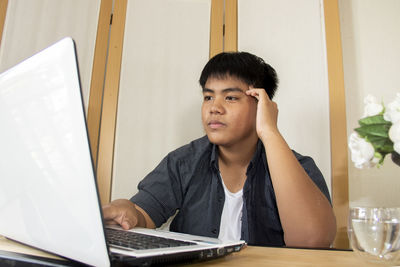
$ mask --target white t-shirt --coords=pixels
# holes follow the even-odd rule
[[[224,188],[225,196],[225,200],[223,209],[221,217],[221,221],[219,234],[218,238],[223,241],[236,241],[240,240],[241,236],[241,225],[243,202],[243,189],[235,193],[230,192],[226,187],[221,177],[221,180]]]

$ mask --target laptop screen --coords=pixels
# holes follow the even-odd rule
[[[110,264],[103,228],[99,203],[90,153],[73,39],[65,38],[5,72],[0,75],[0,215],[0,234],[23,243],[60,255],[95,266],[104,266]]]

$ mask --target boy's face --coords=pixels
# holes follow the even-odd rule
[[[228,76],[224,79],[212,78],[208,79],[203,90],[202,119],[203,126],[210,141],[216,145],[225,146],[229,146],[241,143],[251,139],[257,139],[256,126],[256,120],[257,104],[256,99],[244,93],[249,89],[249,85],[234,77]]]

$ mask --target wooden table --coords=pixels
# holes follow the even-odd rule
[[[273,267],[292,266],[340,266],[365,267],[374,266],[382,266],[377,264],[365,262],[352,251],[329,250],[307,249],[284,248],[260,247],[248,246],[240,252],[229,255],[219,259],[192,264],[192,266],[227,266],[231,267],[242,266],[269,266]],[[44,252],[9,240],[0,236],[0,250],[9,251],[32,255],[44,257],[49,257],[55,259],[59,259],[58,257]]]
[[[248,267],[253,266],[284,267],[299,266],[344,267],[362,267],[383,266],[378,264],[368,263],[363,260],[352,251],[329,250],[285,248],[261,247],[249,246],[240,252],[218,259],[212,261],[195,264],[192,266],[230,266],[228,267],[244,266]]]

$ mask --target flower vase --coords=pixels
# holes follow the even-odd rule
[[[396,152],[392,152],[391,155],[392,160],[396,165],[400,166],[400,154],[399,154]]]

